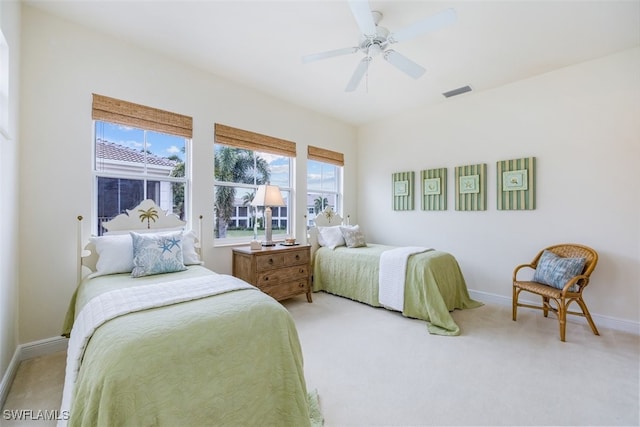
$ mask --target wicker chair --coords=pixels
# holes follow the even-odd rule
[[[582,293],[589,283],[590,275],[598,262],[598,255],[596,251],[586,246],[575,244],[559,244],[546,248],[547,250],[562,258],[585,258],[585,264],[582,273],[568,280],[562,289],[532,281],[518,281],[517,276],[518,272],[524,268],[536,269],[545,250],[540,251],[530,264],[517,265],[513,273],[513,289],[512,312],[513,320],[516,321],[517,307],[526,307],[542,310],[546,318],[549,311],[555,312],[559,320],[561,341],[565,342],[566,314],[578,315],[586,318],[594,334],[599,335],[598,331],[583,299]],[[533,305],[517,302],[521,291],[525,291],[542,296],[542,305]],[[583,312],[568,311],[568,306],[575,301],[580,307]],[[553,299],[555,307],[550,303]]]

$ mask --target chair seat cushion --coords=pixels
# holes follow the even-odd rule
[[[586,258],[567,258],[561,257],[550,251],[545,250],[541,256],[534,274],[533,281],[548,285],[561,290],[569,280],[576,276],[581,274],[584,269]],[[576,285],[572,285],[568,291],[575,292],[578,290]]]

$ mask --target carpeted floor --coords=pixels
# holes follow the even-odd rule
[[[0,426],[14,427],[33,426],[47,427],[56,425],[56,421],[51,421],[51,412],[45,415],[44,411],[59,411],[61,401],[64,381],[66,358],[66,352],[58,352],[48,355],[38,357],[21,362],[6,400],[0,420]],[[19,410],[30,411],[32,412],[23,412]],[[23,418],[22,422],[17,418]]]
[[[303,296],[283,302],[296,321],[305,359],[305,374],[309,391],[317,390],[326,426],[371,426],[492,425],[569,425],[636,426],[640,424],[639,390],[640,354],[640,336],[600,328],[601,336],[594,336],[586,324],[570,322],[567,327],[567,343],[559,342],[557,319],[551,317],[545,319],[540,312],[521,309],[517,323],[512,321],[510,307],[487,305],[473,310],[455,311],[452,315],[463,331],[461,337],[430,336],[424,322],[405,318],[400,314],[368,306],[324,293],[315,293],[313,304],[308,304]],[[42,410],[58,408],[61,398],[65,359],[64,352],[22,361],[3,410],[20,409]],[[3,420],[5,426],[49,426],[55,422],[37,421],[25,423]]]

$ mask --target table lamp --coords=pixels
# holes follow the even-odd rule
[[[274,246],[275,244],[272,240],[272,214],[271,207],[287,206],[285,204],[278,186],[266,184],[268,185],[259,185],[256,194],[251,202],[251,206],[262,206],[265,208],[264,213],[265,240],[262,242],[262,246]]]

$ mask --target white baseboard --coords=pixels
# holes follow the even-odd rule
[[[61,351],[66,351],[69,339],[60,336],[18,345],[0,383],[0,408],[3,407],[9,392],[12,383],[14,379],[21,361]]]
[[[20,362],[19,358],[19,354],[18,347],[15,352],[4,374],[0,383],[0,408],[4,407],[5,402],[14,379]]]
[[[69,339],[61,336],[57,336],[17,346],[20,351],[20,361],[25,360],[44,355],[66,350]]]
[[[640,335],[640,323],[598,314],[590,313],[598,329],[601,327],[626,332],[636,335]],[[479,291],[469,290],[470,296],[474,299],[486,303],[512,307],[512,298],[490,293]],[[586,318],[578,316],[567,316],[567,322],[587,324]],[[518,301],[531,304],[538,304],[540,302],[520,297]],[[521,307],[519,310],[526,309]]]

